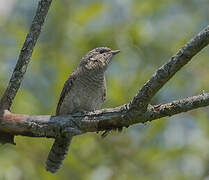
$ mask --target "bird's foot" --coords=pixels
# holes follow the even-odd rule
[[[106,130],[102,133],[101,137],[104,138],[112,131],[115,131],[122,132],[123,128],[124,127],[119,127],[115,128],[115,127],[108,130]]]

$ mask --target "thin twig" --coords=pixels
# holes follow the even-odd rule
[[[148,105],[154,95],[165,85],[167,81],[171,79],[176,72],[177,72],[192,59],[193,56],[195,55],[205,47],[209,44],[209,26],[208,26],[191,40],[173,56],[170,58],[168,62],[158,69],[156,73],[147,81],[134,98],[130,104],[131,109],[139,109],[143,112],[145,112]]]

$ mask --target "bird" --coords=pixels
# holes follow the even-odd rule
[[[107,47],[99,47],[90,51],[83,57],[81,59],[80,63],[77,68],[74,70],[66,81],[63,88],[57,105],[56,112],[56,116],[61,115],[72,114],[78,112],[88,111],[92,111],[100,109],[105,100],[106,94],[106,87],[105,72],[111,62],[114,55],[118,54],[121,50],[112,50]],[[72,139],[72,137],[57,136],[59,137],[56,137],[47,159],[46,162],[46,170],[52,173],[55,173],[61,168],[63,161],[67,155]]]

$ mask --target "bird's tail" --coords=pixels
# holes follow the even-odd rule
[[[46,170],[52,173],[55,173],[61,168],[63,160],[64,160],[68,153],[68,149],[69,149],[71,143],[72,137],[59,137],[57,138],[56,138],[50,152],[46,161]]]

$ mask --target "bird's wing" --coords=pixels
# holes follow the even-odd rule
[[[73,81],[74,82],[76,78],[78,73],[76,72],[78,71],[74,71],[69,77],[66,81],[62,90],[58,103],[56,111],[56,115],[59,115],[60,109],[62,104],[64,100],[64,99],[71,89],[73,85]]]

